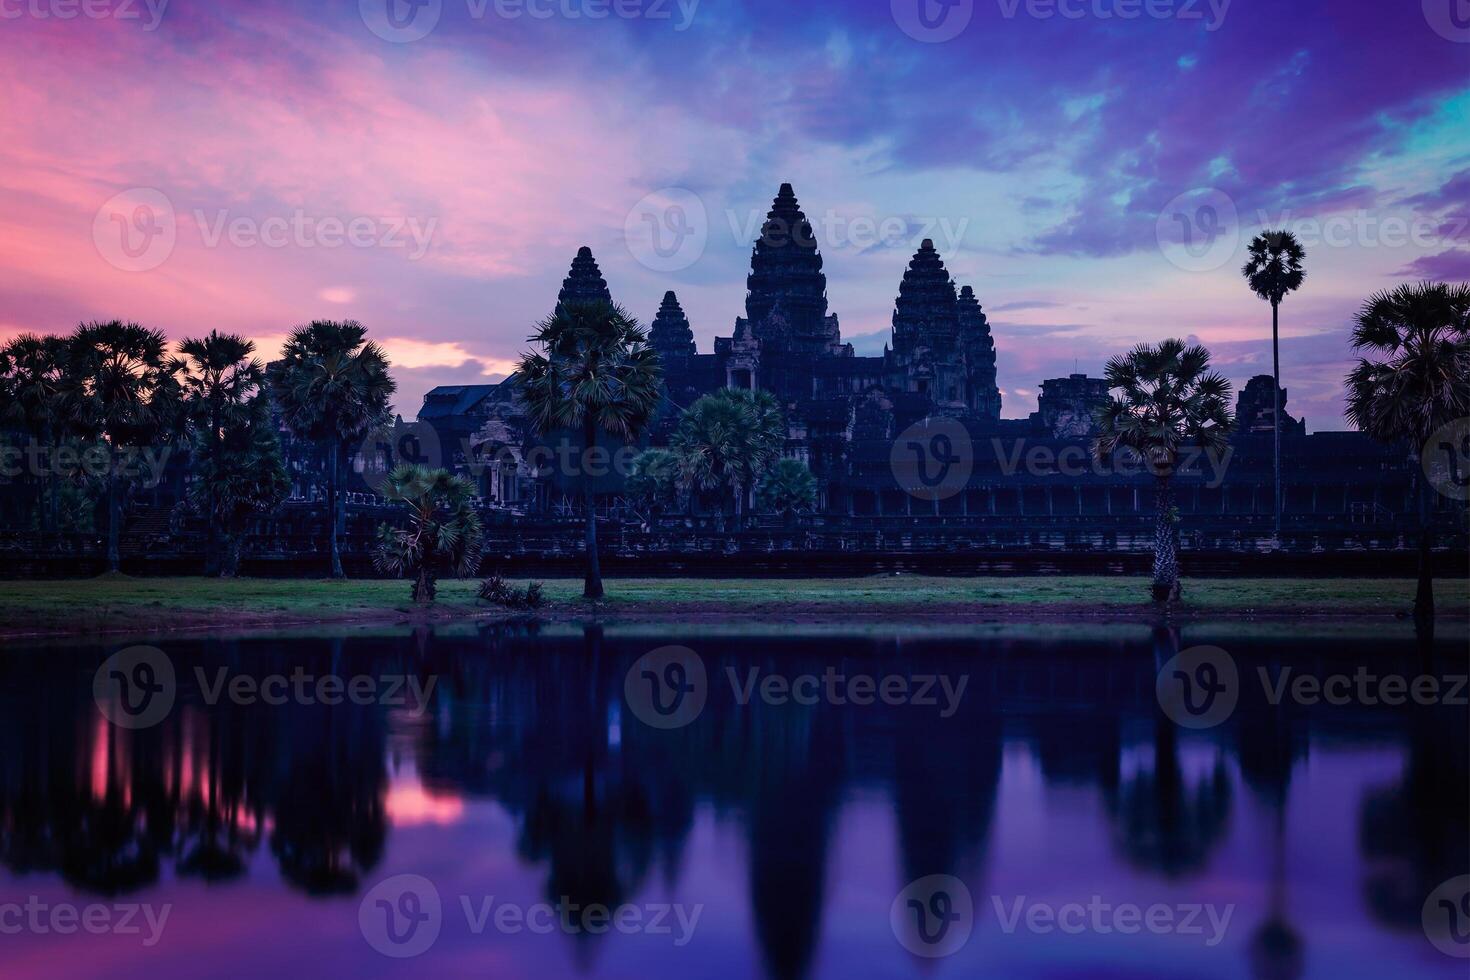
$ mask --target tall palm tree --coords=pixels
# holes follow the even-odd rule
[[[1286,295],[1299,289],[1306,277],[1302,264],[1306,251],[1290,231],[1268,231],[1256,237],[1249,247],[1249,258],[1242,271],[1255,295],[1271,303],[1273,318],[1272,331],[1273,379],[1273,419],[1274,447],[1273,451],[1275,535],[1279,543],[1281,531],[1283,507],[1280,446],[1281,414],[1279,351],[1279,308]]]
[[[234,577],[238,570],[244,538],[253,519],[277,508],[290,491],[290,478],[283,461],[279,442],[265,399],[257,398],[249,403],[242,415],[223,426],[219,440],[200,449],[196,458],[195,471],[196,480],[191,490],[192,503],[223,533],[224,547],[217,564],[220,577]]]
[[[1210,354],[1203,346],[1186,346],[1182,340],[1168,339],[1156,346],[1144,344],[1108,361],[1104,372],[1110,389],[1119,392],[1097,414],[1098,431],[1091,450],[1098,459],[1108,461],[1125,449],[1137,455],[1155,478],[1156,527],[1152,593],[1155,602],[1175,601],[1180,597],[1177,520],[1172,484],[1182,447],[1197,446],[1210,453],[1224,452],[1234,420],[1228,404],[1232,387],[1226,379],[1209,369]]]
[[[197,450],[212,458],[217,458],[227,430],[247,423],[251,404],[259,393],[264,381],[264,372],[260,363],[252,357],[255,349],[253,342],[239,336],[212,331],[203,339],[185,339],[179,345],[179,377],[182,388],[185,412],[191,426]],[[207,526],[205,569],[207,575],[219,574],[220,569],[219,526],[213,481],[204,481],[203,505]]]
[[[472,575],[479,566],[483,542],[482,521],[472,502],[478,490],[473,480],[451,475],[448,471],[415,464],[402,464],[389,472],[380,492],[386,499],[408,504],[409,526],[403,529],[381,524],[374,559],[377,569],[387,574],[406,576],[413,580],[412,597],[416,605],[434,602],[437,579],[442,574]]]
[[[660,401],[662,388],[659,359],[638,322],[622,308],[605,300],[559,303],[553,313],[539,324],[530,341],[540,349],[523,354],[519,367],[519,390],[536,431],[544,436],[562,428],[580,431],[585,452],[596,448],[599,431],[628,443],[641,436]],[[598,552],[592,479],[585,464],[581,469],[583,475],[586,564],[584,598],[599,599],[604,595]]]
[[[62,402],[67,366],[68,342],[64,337],[21,334],[0,349],[0,421],[20,426],[39,441],[40,447],[52,456],[50,463],[54,464],[54,452],[62,427]],[[54,466],[48,465],[47,472],[39,474],[46,500],[39,525],[46,530],[54,529],[57,510],[57,490]]]
[[[787,430],[779,404],[771,393],[761,390],[726,388],[701,397],[683,415],[672,439],[673,448],[680,456],[685,482],[704,489],[728,490],[733,496],[736,526],[741,526],[744,510],[744,499],[750,489],[780,456]]]
[[[281,360],[270,363],[267,374],[268,386],[288,428],[298,437],[317,441],[327,453],[330,564],[332,578],[344,578],[339,549],[339,531],[342,521],[340,481],[346,447],[392,417],[390,400],[396,388],[384,350],[366,339],[366,329],[356,321],[315,321],[292,332],[284,346]]]
[[[1348,419],[1358,428],[1385,442],[1407,442],[1417,452],[1434,452],[1426,444],[1433,433],[1451,422],[1470,415],[1470,284],[1452,285],[1427,283],[1405,285],[1371,296],[1357,315],[1352,339],[1354,349],[1366,355],[1346,378]],[[1421,626],[1432,625],[1434,614],[1431,557],[1432,533],[1426,510],[1428,487],[1421,467],[1415,469],[1420,530],[1418,579],[1413,616]]]
[[[82,325],[71,338],[67,355],[69,365],[62,397],[68,427],[83,437],[99,439],[106,450],[107,571],[118,572],[123,499],[131,471],[124,473],[123,454],[174,439],[180,422],[180,386],[174,373],[178,365],[168,356],[164,333],[131,323],[113,321]]]

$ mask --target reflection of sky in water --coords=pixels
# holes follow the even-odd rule
[[[116,898],[72,889],[54,871],[0,872],[0,901],[173,903],[162,943],[146,950],[136,936],[0,936],[5,976],[116,977],[295,975],[304,969],[363,976],[438,974],[508,977],[762,976],[799,963],[809,942],[811,976],[1174,977],[1291,976],[1282,966],[1253,968],[1274,903],[1300,942],[1305,977],[1465,976],[1464,965],[1433,950],[1412,920],[1392,927],[1373,908],[1368,882],[1442,880],[1466,869],[1433,865],[1456,854],[1415,836],[1443,821],[1409,807],[1386,848],[1362,840],[1370,799],[1399,807],[1417,743],[1405,717],[1310,716],[1292,726],[1282,834],[1272,796],[1282,783],[1245,772],[1241,747],[1223,733],[1192,733],[1164,743],[1148,714],[1124,708],[1101,716],[1057,710],[976,709],[948,728],[886,712],[837,712],[826,729],[801,712],[721,716],[715,732],[647,733],[613,698],[597,703],[581,728],[575,720],[584,696],[563,659],[543,673],[497,662],[488,681],[471,671],[445,682],[459,692],[421,719],[397,711],[371,719],[305,712],[284,724],[263,772],[296,766],[312,732],[344,754],[290,787],[312,801],[372,752],[384,764],[376,792],[341,798],[326,823],[379,806],[387,840],[352,892],[313,898],[281,876],[277,816],[288,796],[263,804],[223,792],[211,758],[242,733],[198,706],[187,706],[165,747],[112,738],[67,691],[40,697],[54,726],[59,705],[81,706],[72,719],[79,738],[54,746],[80,755],[46,770],[34,755],[7,758],[0,787],[11,800],[43,774],[72,773],[83,798],[148,813],[139,768],[156,767],[166,792],[235,810],[235,827],[258,836],[242,876],[211,883],[180,875],[176,858],[162,860],[156,882]],[[473,932],[461,901],[529,906],[547,901],[552,862],[577,869],[578,841],[594,841],[612,824],[612,864],[629,885],[624,902],[702,905],[693,939],[680,949],[672,936],[607,934],[600,937]],[[888,927],[889,904],[929,853],[947,853],[975,899],[976,930],[966,947],[950,959],[924,965],[900,948]],[[1088,903],[1095,895],[1106,903],[1234,906],[1219,945],[1206,945],[1213,926],[1201,915],[1202,936],[1040,933],[1003,928],[1000,907]],[[409,872],[434,881],[444,902],[444,927],[430,954],[402,963],[378,955],[362,940],[356,915],[363,891],[385,878]],[[692,791],[688,821],[671,842],[637,836],[658,824],[673,791]],[[9,702],[8,743],[40,718]],[[678,745],[712,737],[719,751],[697,759],[678,755]],[[932,757],[909,783],[893,773],[916,750]],[[644,844],[654,849],[641,876],[628,868]],[[481,682],[494,690],[480,701],[464,696]],[[814,938],[800,918],[815,903]],[[298,812],[292,834],[315,832]],[[590,813],[581,806],[588,785],[598,803]]]

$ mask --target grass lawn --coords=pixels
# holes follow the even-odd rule
[[[581,601],[581,579],[555,579],[544,582],[551,618],[585,616],[594,612],[641,616],[857,616],[993,615],[1002,617],[1149,616],[1148,581],[1141,577],[925,577],[904,575],[838,579],[608,579],[606,601],[596,607]],[[154,631],[208,627],[240,627],[320,622],[393,622],[423,614],[411,607],[407,582],[372,580],[351,581],[104,577],[86,580],[7,583],[0,591],[0,635]],[[1182,616],[1242,616],[1389,617],[1409,609],[1415,584],[1407,579],[1294,579],[1186,579]],[[432,615],[437,621],[496,615],[499,609],[475,602],[476,581],[444,580]],[[1470,582],[1445,578],[1435,583],[1441,619],[1461,621],[1470,607]]]

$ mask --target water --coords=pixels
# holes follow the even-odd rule
[[[630,977],[1461,977],[1467,965],[1432,946],[1420,915],[1435,887],[1470,871],[1465,707],[1269,704],[1256,673],[1326,676],[1370,663],[1380,675],[1465,674],[1464,638],[1444,640],[1428,655],[1403,638],[1188,627],[1180,637],[1140,627],[834,630],[667,627],[356,631],[335,635],[173,640],[157,643],[175,679],[137,673],[138,652],[108,663],[123,677],[168,689],[160,718],[118,714],[120,692],[93,684],[100,665],[128,644],[10,649],[0,656],[0,968],[7,977],[361,976]],[[1223,725],[1180,729],[1157,706],[1158,665],[1199,643],[1220,645],[1239,669],[1239,705]],[[705,673],[702,708],[660,715],[650,699],[666,679],[694,684],[690,653],[638,659],[671,643],[692,650]],[[317,677],[371,678],[338,705],[317,703]],[[762,699],[760,683],[774,673],[817,699],[813,705]],[[873,678],[873,704],[850,704],[856,676]],[[910,696],[931,682],[934,704],[904,702]],[[1453,899],[1435,914],[1462,927]]]

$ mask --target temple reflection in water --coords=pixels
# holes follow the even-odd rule
[[[690,727],[671,733],[642,725],[623,702],[623,677],[634,659],[663,642],[649,635],[501,628],[471,635],[356,636],[326,640],[201,641],[168,646],[182,681],[177,705],[162,725],[130,733],[107,724],[92,701],[91,673],[109,651],[60,649],[3,658],[6,752],[0,755],[0,848],[8,892],[55,876],[85,895],[146,895],[197,879],[216,895],[277,874],[283,886],[316,901],[358,894],[388,870],[397,835],[425,828],[450,836],[488,805],[509,822],[511,861],[534,874],[544,900],[615,906],[658,890],[701,902],[708,881],[685,881],[701,847],[700,822],[739,853],[746,879],[718,883],[748,903],[748,941],[772,978],[818,973],[830,905],[849,884],[843,865],[853,853],[892,853],[891,882],[949,873],[966,882],[979,903],[998,887],[990,877],[1017,855],[996,841],[1052,837],[1031,856],[1052,880],[1071,874],[1085,891],[1121,872],[1165,890],[1229,877],[1249,941],[1249,976],[1298,977],[1314,952],[1311,925],[1300,922],[1314,864],[1335,861],[1358,869],[1354,891],[1335,900],[1362,909],[1385,934],[1417,931],[1422,897],[1468,865],[1465,709],[1305,709],[1246,699],[1232,721],[1210,732],[1181,732],[1157,710],[1152,686],[1158,663],[1181,643],[1179,635],[1139,628],[1045,640],[1008,637],[714,636],[679,640],[700,652],[712,679],[710,702]],[[821,674],[830,664],[847,673],[969,675],[965,695],[950,718],[917,705],[737,704],[726,670]],[[288,673],[299,665],[309,672],[437,677],[427,706],[207,704],[192,669]],[[1341,643],[1255,640],[1239,651],[1242,673],[1285,663],[1329,673]],[[1415,674],[1423,657],[1409,645],[1379,662]],[[1352,798],[1323,801],[1327,778],[1352,787]],[[617,939],[585,935],[561,941],[590,947]],[[595,969],[595,950],[577,953],[577,963]]]

